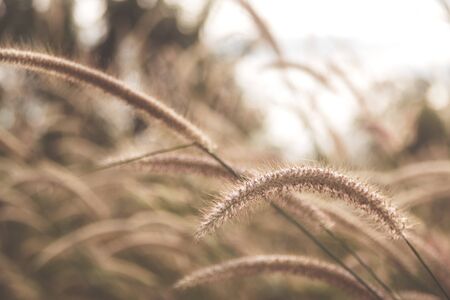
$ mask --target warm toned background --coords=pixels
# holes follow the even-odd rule
[[[0,44],[62,56],[111,73],[133,88],[154,96],[200,127],[218,145],[217,154],[242,170],[265,172],[282,166],[318,163],[371,182],[409,217],[411,238],[442,285],[450,291],[449,189],[450,43],[449,9],[445,1],[305,1],[63,0],[0,0]],[[186,143],[162,125],[113,97],[89,87],[1,64],[0,69],[0,299],[349,299],[344,290],[296,276],[270,275],[233,279],[180,292],[171,290],[174,282],[197,269],[246,255],[269,254],[305,255],[330,262],[329,258],[301,233],[267,205],[198,242],[193,237],[202,213],[229,181],[216,175],[193,174],[177,166],[94,172],[99,165]],[[432,280],[402,241],[389,240],[371,221],[336,201],[311,195],[301,196],[330,214],[337,214],[333,230],[395,291],[413,291],[441,295]],[[355,260],[332,239],[312,225],[310,229],[323,244],[362,276],[376,285]],[[179,156],[206,156],[193,146],[172,153]]]

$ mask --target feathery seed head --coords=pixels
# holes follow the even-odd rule
[[[259,256],[251,256],[234,259],[224,263],[198,270],[183,278],[175,284],[175,289],[186,289],[199,285],[231,278],[237,278],[254,275],[279,273],[296,275],[305,277],[314,280],[319,280],[344,290],[356,296],[360,299],[373,299],[374,295],[353,278],[348,272],[334,265],[307,257],[288,255],[263,255]],[[383,298],[381,293],[375,290],[381,299]]]
[[[234,217],[242,210],[258,200],[269,198],[273,195],[278,195],[285,192],[310,192],[324,194],[341,200],[373,217],[378,223],[388,228],[393,237],[398,237],[402,234],[405,227],[405,221],[389,203],[386,198],[363,183],[330,169],[317,167],[300,166],[278,170],[236,183],[228,193],[224,193],[222,197],[210,210],[204,217],[197,234],[200,237],[218,228],[226,221]],[[276,201],[276,197],[269,200]]]
[[[145,111],[148,115],[161,121],[168,127],[178,134],[192,141],[197,143],[211,152],[215,147],[211,140],[201,131],[189,121],[161,102],[150,96],[134,90],[130,88],[121,81],[113,77],[95,69],[61,58],[50,55],[28,51],[13,49],[0,48],[0,62],[12,64],[31,70],[61,77],[67,80],[75,81],[93,86],[107,93],[117,97],[123,100],[130,105],[138,109]]]

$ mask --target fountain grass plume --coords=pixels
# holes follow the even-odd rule
[[[389,229],[390,235],[394,238],[401,237],[406,226],[406,221],[389,202],[389,200],[369,186],[357,180],[327,168],[317,167],[301,166],[276,170],[247,180],[243,180],[232,186],[230,190],[224,193],[217,202],[204,216],[201,224],[197,232],[199,238],[215,230],[228,220],[232,219],[243,209],[262,199],[271,199],[271,196],[290,191],[303,192],[313,192],[328,195],[344,201],[371,216],[381,225]]]
[[[183,278],[175,284],[175,289],[185,289],[194,287],[202,284],[219,281],[231,278],[240,278],[254,275],[280,273],[301,276],[314,280],[321,281],[344,290],[360,299],[374,299],[374,295],[370,292],[350,275],[347,271],[335,265],[307,257],[287,255],[262,255],[260,256],[251,256],[234,259],[224,263],[198,270]],[[377,291],[379,298],[383,299],[382,293]]]
[[[0,62],[16,65],[20,67],[50,75],[55,75],[64,79],[91,85],[107,93],[123,100],[127,103],[135,108],[142,110],[152,117],[161,121],[170,129],[189,140],[197,143],[211,152],[215,147],[211,140],[199,129],[189,121],[161,102],[150,96],[132,89],[123,82],[107,74],[100,71],[63,58],[41,53],[10,48],[0,48]]]

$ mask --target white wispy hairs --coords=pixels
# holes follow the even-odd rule
[[[239,182],[233,186],[229,191],[224,193],[213,207],[204,215],[203,220],[197,232],[199,238],[221,226],[225,222],[231,219],[244,209],[259,200],[264,199],[276,199],[282,193],[295,191],[300,192],[310,192],[324,194],[341,200],[373,217],[378,224],[386,227],[394,238],[401,236],[406,226],[406,221],[389,202],[388,199],[366,184],[330,169],[320,167],[300,166],[276,170]]]
[[[66,59],[46,54],[9,48],[0,48],[0,62],[16,65],[23,68],[44,73],[50,75],[54,75],[69,80],[75,81],[93,86],[109,94],[119,98],[136,108],[145,111],[148,115],[161,121],[175,132],[191,141],[195,142],[207,150],[212,151],[215,147],[211,140],[200,130],[189,121],[161,102],[150,96],[134,90],[130,88],[123,82],[107,74],[100,71],[74,62]]]
[[[247,276],[278,273],[285,274],[290,274],[299,276],[303,276],[309,279],[321,281],[344,290],[360,299],[374,299],[374,295],[357,281],[346,271],[335,265],[313,259],[308,257],[288,255],[263,255],[259,256],[249,256],[231,260],[224,263],[204,268],[194,272],[178,281],[175,285],[175,289],[184,289],[194,287],[203,284],[231,278],[239,278]],[[380,298],[383,299],[381,292],[376,291]]]

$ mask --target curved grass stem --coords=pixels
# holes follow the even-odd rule
[[[119,166],[134,162],[142,159],[160,154],[172,152],[183,149],[191,147],[195,145],[195,143],[190,143],[188,144],[184,144],[168,148],[158,150],[151,152],[138,156],[123,160],[116,161],[99,167],[95,169],[88,173],[92,173],[100,171]]]
[[[419,260],[420,264],[422,265],[433,280],[438,287],[441,292],[445,297],[448,300],[450,300],[450,298],[446,291],[437,278],[428,266],[423,259],[420,254],[406,237],[402,234],[401,236],[409,248],[413,253],[415,257]]]
[[[375,299],[382,299],[382,297],[372,288],[357,274],[347,266],[336,256],[321,243],[309,230],[296,220],[289,215],[276,205],[272,202],[270,202],[272,207],[282,216],[291,223],[299,229],[324,252],[337,263],[348,272],[363,286],[372,294],[374,295]],[[214,159],[226,169],[235,177],[238,179],[242,177],[234,170],[234,169],[218,156],[207,149],[201,145],[197,143],[195,145],[202,151]]]
[[[329,250],[309,231],[300,223],[289,215],[275,204],[271,203],[272,207],[281,215],[287,220],[294,225],[299,229],[318,247],[333,260],[348,272],[377,299],[382,299],[382,297],[372,288],[356,273],[349,267],[339,258],[336,256]]]
[[[375,281],[383,287],[383,289],[391,295],[393,299],[400,299],[400,296],[393,291],[386,283],[384,283],[372,269],[369,265],[367,265],[361,257],[343,240],[337,236],[330,230],[327,228],[323,227],[323,230],[333,239],[339,243],[341,247],[357,260],[360,265],[370,274]]]

